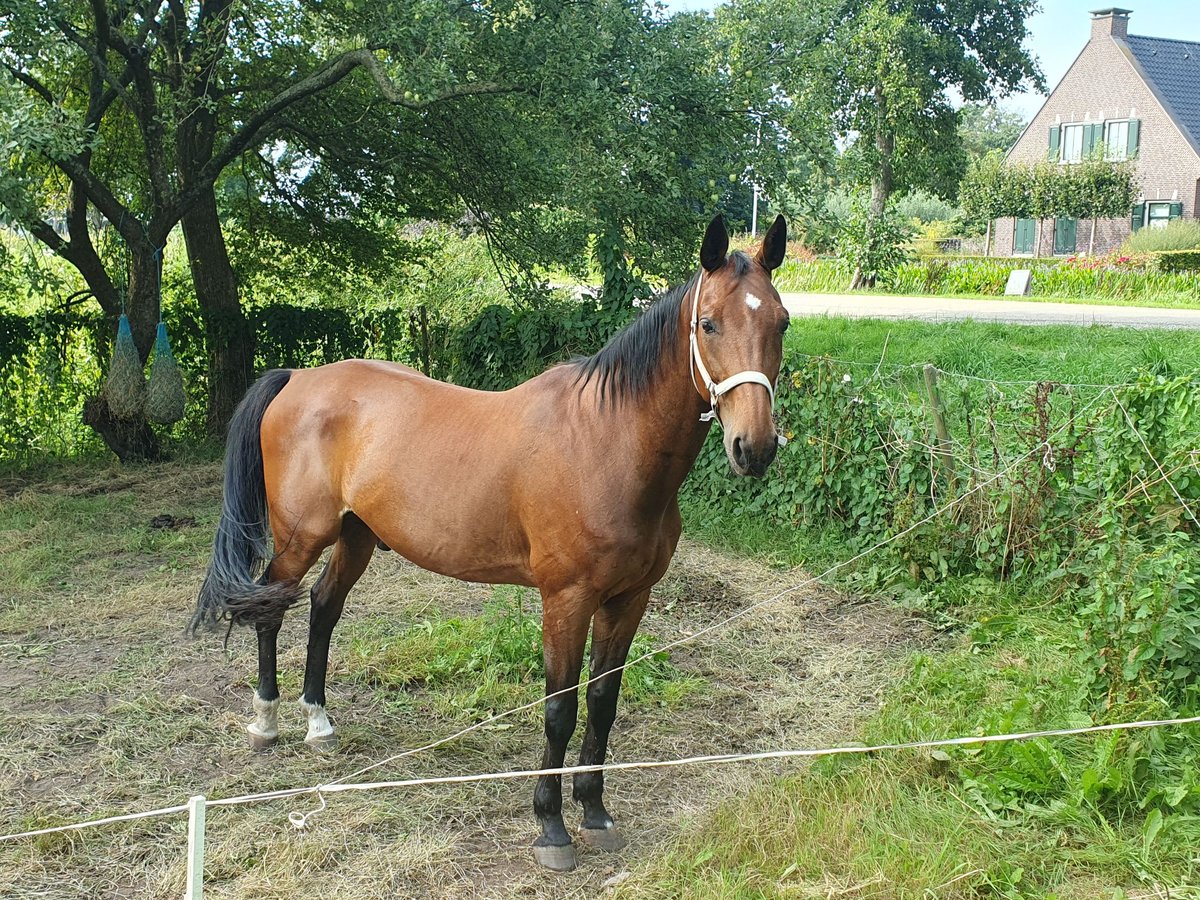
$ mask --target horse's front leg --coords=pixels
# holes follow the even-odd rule
[[[558,768],[563,766],[568,743],[575,729],[578,707],[577,687],[588,627],[594,606],[580,596],[565,592],[550,594],[543,591],[543,650],[546,673],[546,700],[544,714],[546,744],[541,768]],[[538,780],[534,795],[534,810],[543,831],[533,846],[534,858],[539,864],[554,871],[569,871],[576,866],[575,850],[562,818],[561,775],[542,775]]]
[[[589,671],[591,677],[601,676],[589,684],[587,692],[587,726],[579,761],[580,765],[604,764],[610,731],[614,721],[623,672],[620,668],[626,661],[628,652],[650,596],[650,590],[616,597],[602,606],[595,615]],[[574,776],[573,797],[583,806],[583,820],[580,835],[584,843],[605,851],[619,850],[626,844],[603,803],[604,776],[602,771]]]

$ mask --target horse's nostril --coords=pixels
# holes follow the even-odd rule
[[[733,452],[734,458],[738,464],[744,468],[747,466],[747,459],[744,447],[740,437],[735,437],[733,441]]]

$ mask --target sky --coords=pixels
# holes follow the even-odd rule
[[[1041,0],[1042,11],[1029,20],[1027,47],[1039,58],[1049,90],[1059,81],[1087,41],[1090,33],[1090,10],[1115,5],[1132,10],[1129,29],[1131,34],[1200,41],[1200,2],[1196,0],[1126,0],[1114,4],[1100,0]],[[1037,93],[1012,96],[1001,102],[1000,106],[1020,112],[1026,119],[1032,118],[1045,98]],[[666,0],[665,5],[672,11],[711,9],[717,4],[708,0]]]

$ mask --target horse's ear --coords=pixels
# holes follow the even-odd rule
[[[785,258],[787,239],[787,228],[786,219],[779,214],[765,235],[762,243],[756,255],[756,259],[763,268],[770,272],[779,267]]]
[[[703,267],[709,273],[716,272],[726,261],[729,243],[729,236],[722,216],[718,214],[712,220],[707,227],[700,251],[700,260]]]

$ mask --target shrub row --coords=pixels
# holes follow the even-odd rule
[[[1010,273],[1017,268],[1033,271],[1032,291],[1035,296],[1131,301],[1170,298],[1182,304],[1200,301],[1200,251],[1176,251],[1135,257],[1112,256],[1057,259],[961,257],[929,257],[905,261],[880,276],[875,288],[886,293],[948,295],[968,294],[994,296],[1003,294]],[[846,291],[853,271],[847,261],[824,258],[786,264],[776,279],[779,290],[825,293]]]

